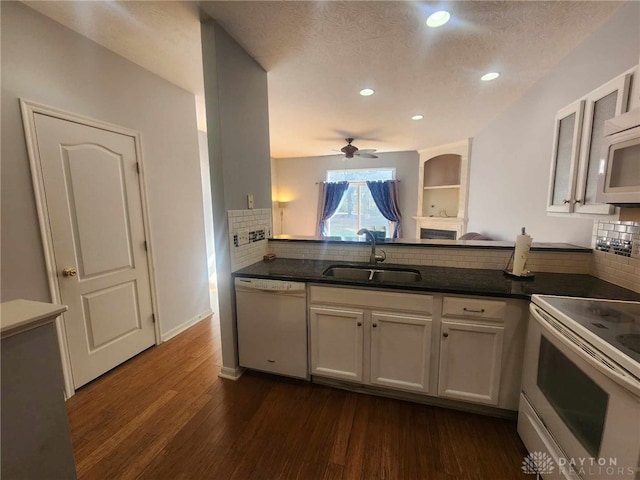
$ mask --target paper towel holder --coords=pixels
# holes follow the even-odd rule
[[[530,280],[535,277],[534,273],[528,270],[523,271],[523,273],[519,275],[513,273],[513,262],[515,254],[515,246],[508,261],[503,272],[506,275],[516,279],[526,280]],[[525,227],[522,227],[521,231],[522,235],[525,235]],[[509,268],[510,264],[512,267],[511,269]]]
[[[512,266],[513,261],[515,252],[515,247],[503,271],[504,274],[511,277],[515,279],[526,280],[531,280],[535,278],[535,274],[528,270],[525,270],[522,275],[517,275],[513,273],[512,268],[510,269],[510,265]]]

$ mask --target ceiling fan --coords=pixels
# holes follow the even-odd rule
[[[338,151],[344,153],[346,159],[355,157],[353,156],[358,156],[368,158],[377,158],[379,157],[373,154],[377,149],[358,149],[355,145],[351,145],[355,138],[346,138],[347,144]]]

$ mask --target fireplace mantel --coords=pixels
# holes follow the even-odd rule
[[[415,238],[419,239],[421,228],[425,228],[447,230],[451,230],[456,232],[456,239],[459,239],[466,231],[466,227],[467,219],[455,217],[420,217],[416,216],[412,218],[416,219],[416,233]]]

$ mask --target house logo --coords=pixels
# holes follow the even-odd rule
[[[551,474],[555,468],[554,460],[545,452],[531,452],[524,458],[521,468],[525,474],[535,474],[539,480],[541,474]]]

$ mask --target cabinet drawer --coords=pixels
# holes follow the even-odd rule
[[[431,314],[433,309],[433,297],[430,295],[402,293],[390,291],[368,290],[334,287],[320,287],[312,286],[310,289],[310,304],[323,304],[355,306],[378,309],[386,309],[415,312],[423,314]]]
[[[443,317],[461,317],[470,318],[493,319],[500,320],[504,318],[506,307],[506,302],[502,301],[456,297],[445,297],[443,301],[443,309],[442,313]]]

